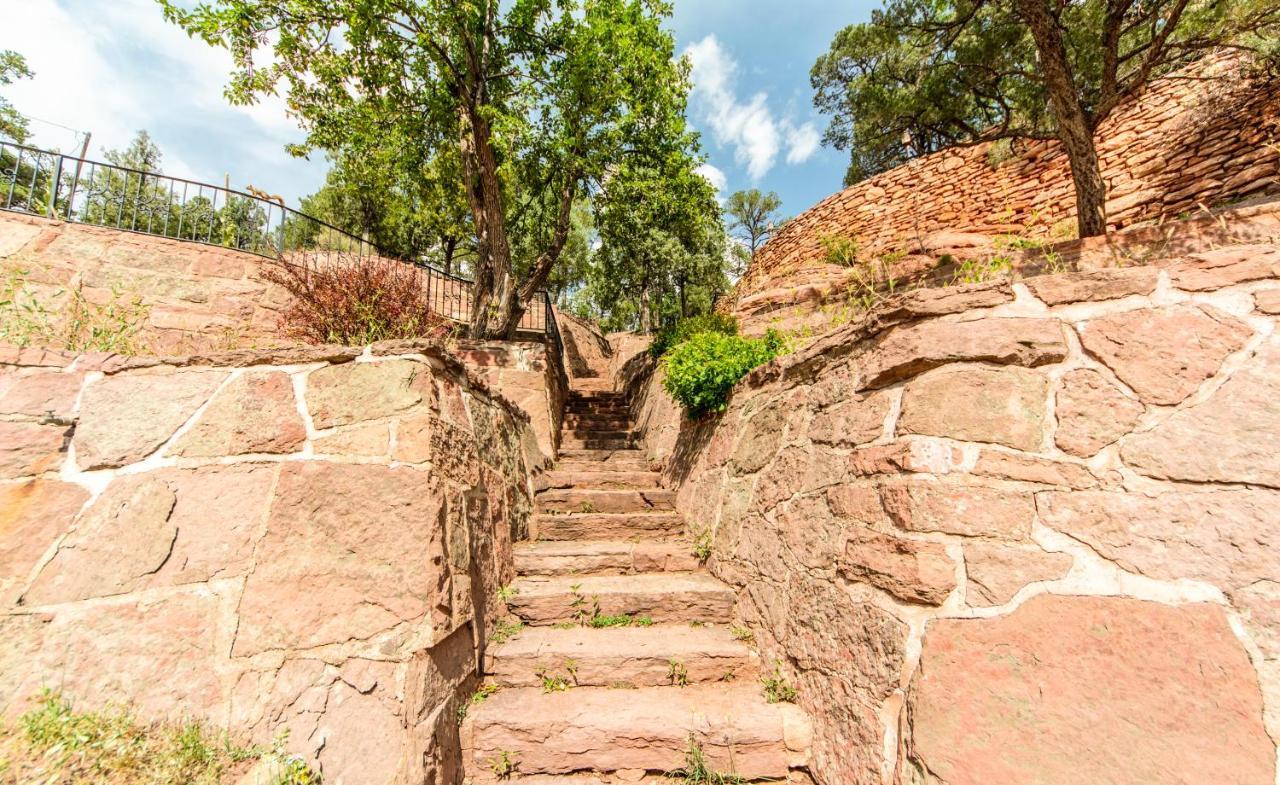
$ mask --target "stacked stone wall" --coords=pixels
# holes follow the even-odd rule
[[[514,579],[512,543],[526,536],[531,506],[531,469],[543,461],[527,417],[435,345],[394,342],[366,348],[309,347],[164,359],[70,354],[31,349],[0,350],[0,665],[0,709],[12,717],[42,688],[59,689],[81,707],[128,704],[142,719],[197,717],[260,743],[288,730],[287,749],[311,761],[330,783],[460,782],[457,711],[476,685],[487,632],[501,610],[497,589]]]
[[[737,587],[742,622],[752,630],[766,663],[791,682],[814,723],[812,772],[823,785],[1144,782],[1275,784],[1280,722],[1280,375],[1280,247],[1247,244],[1194,254],[1157,264],[907,292],[792,355],[758,369],[736,388],[726,413],[704,421],[686,421],[660,387],[661,370],[637,378],[633,405],[651,457],[660,463],[692,528],[713,533],[712,573]]]
[[[846,188],[796,217],[762,248],[735,292],[721,307],[784,284],[799,285],[822,276],[826,258],[824,237],[854,238],[863,260],[898,252],[932,251],[938,244],[965,243],[965,234],[1052,237],[1074,232],[1075,204],[1068,163],[1057,141],[1036,141],[1016,145],[1004,156],[991,144],[954,148],[925,156]],[[1185,74],[1158,80],[1136,100],[1116,111],[1097,132],[1098,152],[1108,192],[1107,213],[1111,228],[1123,228],[1142,222],[1167,222],[1244,198],[1280,192],[1280,127],[1280,93],[1274,82],[1244,77],[1233,57],[1213,57]],[[1227,75],[1223,80],[1202,80],[1202,75]]]

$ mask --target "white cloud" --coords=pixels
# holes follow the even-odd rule
[[[683,53],[690,58],[693,85],[692,101],[719,144],[733,146],[736,161],[746,167],[748,175],[755,181],[764,177],[773,166],[785,143],[787,149],[786,160],[789,164],[802,163],[815,153],[819,140],[818,134],[812,123],[806,122],[798,126],[788,117],[778,122],[769,108],[767,92],[757,92],[745,101],[738,98],[736,91],[738,64],[723,48],[715,35],[710,35],[688,46]]]
[[[718,198],[721,193],[724,189],[727,183],[727,179],[724,172],[710,163],[703,163],[695,171],[710,183],[715,190]]]
[[[820,135],[812,123],[807,122],[798,127],[794,126],[789,120],[784,120],[783,125],[787,137],[788,153],[786,158],[787,164],[798,164],[807,161],[818,149],[820,142]]]
[[[313,190],[323,166],[291,160],[282,145],[304,138],[293,119],[287,116],[284,100],[273,96],[249,107],[231,107],[222,95],[232,64],[230,53],[189,37],[182,29],[165,21],[155,0],[23,0],[6,5],[0,30],[0,49],[13,49],[24,55],[36,77],[4,87],[4,95],[24,114],[92,133],[90,157],[101,159],[101,150],[125,147],[138,129],[149,129],[164,153],[162,168],[166,174],[219,183],[228,171],[234,188],[252,182],[271,191],[294,195]],[[39,122],[32,124],[33,144],[70,151],[78,147],[75,133]]]

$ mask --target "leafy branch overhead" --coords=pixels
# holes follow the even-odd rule
[[[824,141],[852,155],[845,182],[850,184],[922,155],[950,146],[999,139],[1058,139],[1070,161],[1076,189],[1080,236],[1097,235],[1105,229],[1105,193],[1093,137],[1100,123],[1153,79],[1222,48],[1272,52],[1280,29],[1280,5],[1271,0],[1087,0],[1076,2],[1051,0],[891,0],[866,23],[852,25],[837,33],[829,52],[818,59],[811,72],[816,107],[833,117]]]
[[[345,157],[386,147],[386,140],[405,153],[410,173],[445,155],[456,160],[475,239],[473,335],[511,335],[529,298],[546,284],[570,239],[574,203],[603,189],[614,170],[648,164],[662,168],[674,160],[695,161],[695,138],[685,126],[684,111],[688,85],[688,65],[674,56],[674,38],[661,25],[672,9],[662,0],[468,0],[220,0],[188,10],[169,0],[159,0],[168,18],[209,43],[230,50],[236,63],[226,94],[233,102],[248,103],[280,91],[308,134],[298,154],[318,150]]]

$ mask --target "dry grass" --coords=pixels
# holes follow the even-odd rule
[[[60,694],[46,691],[36,706],[12,723],[0,724],[0,785],[220,785],[236,783],[251,769],[262,764],[269,771],[263,785],[318,785],[321,779],[300,760],[283,755],[279,743],[272,748],[238,746],[223,733],[212,731],[199,722],[142,724],[124,711],[80,712]]]

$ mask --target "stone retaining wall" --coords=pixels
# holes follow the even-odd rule
[[[793,286],[821,275],[825,264],[824,237],[855,238],[864,261],[891,252],[931,251],[967,234],[1015,234],[1034,238],[1074,232],[1075,206],[1068,163],[1057,142],[1029,142],[1014,149],[1012,156],[1001,162],[988,144],[950,149],[925,156],[844,189],[797,216],[759,251],[749,270],[720,308],[734,309],[734,302],[790,282]],[[1146,221],[1166,222],[1253,195],[1280,192],[1280,93],[1275,84],[1236,77],[1222,82],[1168,78],[1155,82],[1138,100],[1117,110],[1098,130],[1098,150],[1108,193],[1108,220],[1114,229]],[[1193,68],[1192,77],[1206,72],[1235,73],[1235,59],[1219,56]]]
[[[66,291],[77,288],[89,303],[128,302],[139,296],[146,310],[137,338],[150,354],[176,354],[212,350],[282,345],[277,328],[279,312],[287,303],[289,295],[280,287],[262,280],[258,274],[265,259],[249,253],[110,228],[63,222],[0,210],[0,273],[22,272],[29,286],[54,308],[66,308]]]
[[[394,342],[361,349],[310,347],[162,360],[0,349],[0,609],[0,709],[12,716],[42,687],[60,689],[82,707],[127,702],[143,718],[196,716],[263,743],[287,729],[289,751],[304,755],[331,783],[458,783],[457,710],[475,686],[487,631],[500,610],[497,589],[513,580],[512,543],[526,535],[531,506],[530,469],[543,461],[526,416],[434,345]]]
[[[636,416],[691,526],[713,532],[712,572],[738,588],[740,610],[766,661],[794,685],[815,726],[813,773],[823,785],[1141,782],[1275,784],[1280,720],[1280,368],[1280,247],[1230,246],[1154,265],[910,292],[756,372],[736,388],[727,413],[704,422],[685,421],[659,386],[660,372],[637,385]]]
[[[564,405],[568,392],[568,382],[563,368],[547,350],[546,344],[538,342],[510,341],[482,341],[464,340],[459,342],[455,354],[465,365],[492,388],[517,405],[529,418],[529,423],[546,462],[554,462],[558,452]]]

